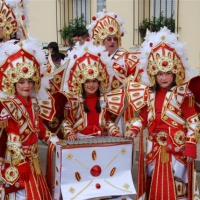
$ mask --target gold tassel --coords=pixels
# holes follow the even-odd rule
[[[166,152],[166,146],[161,146],[161,162],[164,163],[170,162],[169,161],[169,153]]]
[[[40,165],[39,161],[37,157],[36,157],[34,158],[33,159],[33,163],[36,174],[39,175],[41,174]]]
[[[0,124],[0,128],[4,128],[7,127],[8,123],[8,120],[4,120],[6,121],[1,121]]]
[[[68,113],[69,111],[68,110],[64,110],[64,118],[66,119],[68,117]]]
[[[189,107],[193,107],[194,105],[194,101],[193,97],[189,97]]]

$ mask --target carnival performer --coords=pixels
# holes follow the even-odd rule
[[[147,177],[146,182],[146,191],[145,186],[141,186],[143,180],[139,179],[138,186],[145,190],[138,190],[138,199],[158,200],[165,199],[175,200],[178,199],[200,199],[199,196],[198,186],[196,182],[195,164],[195,160],[197,156],[197,139],[199,131],[199,118],[194,106],[194,98],[193,93],[188,89],[189,81],[186,83],[187,73],[189,69],[184,44],[177,40],[178,35],[172,33],[165,27],[158,32],[147,35],[144,42],[141,47],[140,67],[144,67],[144,71],[141,80],[143,84],[136,83],[130,79],[127,86],[127,93],[130,103],[136,110],[140,110],[139,117],[133,120],[129,130],[124,136],[133,138],[139,134],[142,135],[143,128],[147,127],[148,131],[147,141],[146,164],[146,171]]]
[[[2,129],[1,134],[1,144],[4,145],[1,169],[1,174],[4,184],[4,189],[1,194],[3,199],[17,200],[28,199],[48,200],[52,199],[42,172],[38,155],[38,147],[37,143],[39,138],[46,143],[52,142],[54,145],[58,138],[44,127],[42,119],[51,120],[55,112],[54,105],[54,100],[47,91],[48,85],[48,78],[46,77],[41,78],[40,75],[44,68],[45,56],[37,42],[33,39],[29,38],[20,42],[13,40],[7,42],[2,45],[0,51],[1,57],[0,68],[2,69],[0,75],[1,84],[0,91],[1,100],[0,113],[0,124]]]
[[[113,61],[112,67],[115,73],[113,77],[111,85],[112,89],[123,88],[126,86],[126,81],[128,76],[133,75],[135,81],[139,81],[141,72],[138,67],[139,59],[138,60],[139,51],[135,52],[129,52],[121,47],[121,38],[124,36],[125,30],[123,26],[124,22],[116,13],[112,12],[108,12],[105,10],[97,13],[97,16],[92,16],[92,23],[88,26],[88,30],[90,37],[93,41],[95,46],[105,46],[106,51],[108,51],[108,54]],[[133,110],[131,106],[128,106],[125,111],[124,114],[119,123],[120,128],[123,132],[128,130],[130,121],[134,118],[134,114]],[[113,116],[113,120],[117,116]]]
[[[69,64],[66,78],[67,82],[64,87],[64,91],[60,92],[66,97],[65,106],[61,107],[61,110],[65,109],[65,118],[62,124],[63,135],[65,139],[74,140],[79,138],[86,137],[102,136],[103,132],[106,131],[106,134],[113,136],[122,136],[116,124],[109,120],[109,116],[108,111],[115,114],[119,114],[123,108],[124,104],[124,99],[125,95],[123,90],[112,91],[108,93],[104,92],[109,88],[112,75],[112,67],[109,68],[109,62],[111,62],[110,58],[108,57],[104,47],[98,47],[94,46],[91,42],[86,41],[85,43],[78,48],[74,48],[74,50],[69,53],[70,62]]]

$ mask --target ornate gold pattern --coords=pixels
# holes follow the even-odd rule
[[[62,77],[59,75],[54,75],[53,80],[53,81],[55,84],[59,84],[62,80]]]
[[[51,128],[55,128],[58,127],[59,123],[59,121],[57,117],[55,115],[52,120],[53,121],[49,121],[48,123]]]
[[[126,189],[129,189],[130,185],[126,183],[122,186]]]
[[[19,176],[19,172],[17,168],[12,166],[10,167],[8,167],[5,171],[5,179],[9,182],[13,182],[17,180]]]
[[[96,46],[101,45],[103,45],[103,41],[109,36],[116,36],[118,39],[118,43],[120,47],[121,43],[121,39],[120,26],[115,18],[114,18],[110,16],[105,14],[101,19],[100,19],[96,21],[96,25],[95,26],[92,30],[92,34],[91,38],[95,39],[94,40],[94,43]]]
[[[181,84],[184,81],[185,77],[185,70],[182,63],[181,59],[177,53],[176,52],[174,48],[172,48],[168,45],[163,42],[162,42],[157,45],[158,46],[153,47],[150,53],[148,58],[149,62],[147,68],[147,72],[149,76],[152,85],[156,84],[155,83],[155,76],[159,71],[164,72],[169,72],[169,71],[176,75],[176,81],[177,85]]]
[[[13,145],[9,145],[8,148],[8,149],[10,152],[12,160],[12,164],[14,165],[18,165],[20,163],[21,159],[21,150],[19,146],[12,144]]]
[[[122,148],[120,152],[121,152],[122,155],[126,154],[126,149],[124,148]]]
[[[167,134],[168,133],[164,132],[161,131],[157,133],[157,138],[156,138],[158,143],[162,146],[166,146],[167,142],[166,143],[167,138]]]
[[[75,190],[73,187],[70,187],[69,190],[70,193],[74,194]]]
[[[68,155],[67,153],[66,159],[70,160],[74,157],[73,156],[70,152]]]
[[[182,131],[177,131],[174,136],[174,140],[177,144],[182,145],[185,143],[186,137],[184,132]]]

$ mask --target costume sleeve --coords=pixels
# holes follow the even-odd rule
[[[63,134],[63,138],[66,139],[67,139],[68,135],[73,133],[75,134],[74,130],[73,129],[73,125],[74,119],[73,121],[72,113],[70,111],[70,105],[68,102],[65,104],[64,111],[64,116],[65,116],[63,121],[61,125],[61,130]]]
[[[131,122],[130,129],[128,129],[132,131],[137,135],[147,124],[147,118],[148,114],[147,109],[147,105],[143,107],[140,112],[138,117],[135,117]]]
[[[185,156],[189,156],[195,158],[197,157],[197,147],[196,142],[197,144],[197,139],[199,132],[199,124],[200,124],[198,116],[195,109],[193,96],[190,93],[190,96],[186,96],[181,106],[181,108],[182,112],[186,119],[186,123],[187,131],[186,138],[185,149],[183,153]]]
[[[10,156],[11,160],[11,164],[14,165],[18,165],[26,162],[25,159],[24,152],[23,152],[21,139],[18,126],[19,127],[17,122],[11,119],[9,121],[8,119],[8,124],[6,128],[5,128],[7,135],[8,139],[7,137],[7,156],[11,155]]]
[[[44,143],[48,144],[50,140],[52,143],[55,143],[59,140],[56,135],[56,134],[53,133],[46,128],[45,127],[43,123],[43,121],[40,117],[39,122],[40,131],[39,134],[39,139],[41,139]]]

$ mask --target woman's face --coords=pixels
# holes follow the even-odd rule
[[[34,82],[30,79],[25,79],[21,78],[19,81],[19,82],[16,83],[16,93],[26,99],[27,99],[28,96],[30,96],[30,94],[34,87]]]
[[[172,84],[174,77],[172,73],[173,72],[163,72],[159,71],[156,76],[156,80],[158,84],[161,88],[167,88]]]
[[[97,79],[92,79],[94,80],[86,80],[86,81],[83,85],[84,88],[87,94],[93,94],[97,92],[95,91],[97,91],[99,87],[99,83]]]
[[[51,55],[54,54],[53,48],[48,48],[48,50]]]

